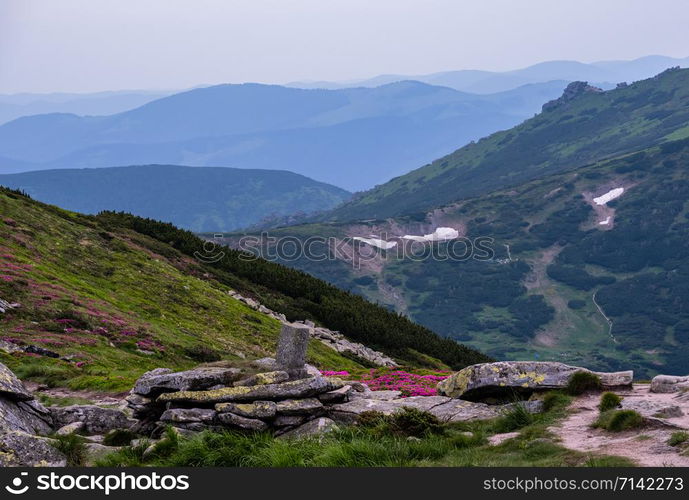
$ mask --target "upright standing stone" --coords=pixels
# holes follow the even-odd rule
[[[289,374],[291,380],[303,378],[307,378],[307,371],[305,366],[307,349],[311,328],[306,325],[298,324],[283,324],[280,334],[277,347],[276,360],[278,367]]]

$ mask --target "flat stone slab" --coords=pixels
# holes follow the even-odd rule
[[[216,411],[223,413],[227,412],[249,418],[256,418],[260,419],[271,418],[275,416],[277,412],[277,404],[273,401],[257,401],[250,403],[219,403],[215,405]]]
[[[480,400],[484,398],[505,396],[513,391],[528,392],[543,390],[565,388],[573,374],[579,372],[586,372],[593,373],[600,377],[603,388],[612,388],[631,387],[633,376],[633,371],[613,372],[592,372],[584,368],[572,366],[556,362],[507,361],[501,362],[476,364],[460,370],[438,384],[438,393],[445,396],[473,400]]]
[[[84,426],[83,431],[90,434],[104,434],[111,430],[118,429],[128,428],[136,422],[129,419],[122,411],[111,408],[104,408],[94,405],[74,405],[65,407],[51,407],[50,410],[56,427],[61,427],[76,422],[83,422]]]
[[[204,390],[217,385],[230,385],[241,377],[241,370],[237,368],[207,367],[201,367],[180,372],[173,372],[169,369],[159,368],[143,374],[136,382],[132,392],[143,396],[154,397],[165,392]]]
[[[195,408],[191,409],[177,408],[167,410],[160,416],[160,421],[171,423],[192,422],[212,423],[214,420],[216,415],[216,411],[212,409],[205,409]]]
[[[221,413],[216,417],[220,423],[226,426],[239,428],[244,430],[259,431],[267,430],[270,426],[261,420],[243,417],[232,413]]]
[[[313,415],[322,411],[324,408],[323,404],[316,398],[306,398],[304,399],[286,400],[278,402],[276,406],[277,415]]]
[[[314,377],[275,384],[271,384],[245,387],[230,387],[206,391],[183,391],[163,394],[157,398],[159,402],[170,402],[206,404],[229,402],[237,402],[261,400],[280,400],[312,397],[341,388],[345,384],[337,378]]]

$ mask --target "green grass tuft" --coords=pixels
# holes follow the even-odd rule
[[[644,424],[644,419],[639,413],[633,410],[610,410],[600,414],[598,418],[593,425],[594,428],[599,428],[614,432],[619,432],[642,427]]]
[[[689,433],[682,431],[677,431],[672,434],[667,443],[671,446],[678,446],[685,443],[689,440]]]
[[[575,372],[569,379],[566,390],[571,395],[575,396],[580,395],[588,391],[596,390],[600,390],[602,386],[600,377],[590,372]]]
[[[54,435],[53,438],[52,446],[65,455],[67,459],[67,466],[75,467],[84,465],[85,464],[87,452],[84,438],[75,434],[70,434],[68,435]]]
[[[598,407],[601,412],[604,412],[615,409],[619,407],[621,403],[623,398],[614,393],[610,392],[606,392],[602,394]]]

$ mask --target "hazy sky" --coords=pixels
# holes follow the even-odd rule
[[[281,83],[297,80],[347,80],[387,73],[417,74],[456,69],[514,69],[546,60],[574,59],[586,62],[614,59],[630,59],[654,53],[683,58],[689,55],[689,2],[683,0],[121,0],[0,0],[0,92],[94,91],[120,89],[175,89],[210,83],[255,81]]]

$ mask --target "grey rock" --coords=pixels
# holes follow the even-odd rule
[[[684,416],[681,407],[664,401],[640,399],[642,400],[637,400],[630,398],[624,398],[620,405],[621,408],[627,410],[633,410],[637,412],[647,419],[653,418],[660,419],[674,418]]]
[[[293,324],[283,324],[281,330],[278,341],[276,356],[277,365],[283,370],[287,372],[292,380],[303,378],[307,376],[305,365],[306,363],[306,355],[311,328],[305,325]]]
[[[209,404],[227,402],[238,402],[262,400],[279,400],[311,397],[343,387],[344,383],[340,379],[320,377],[311,377],[313,378],[302,379],[280,383],[248,387],[231,387],[210,391],[184,391],[162,394],[157,400],[161,402],[180,402],[196,404]]]
[[[59,428],[56,432],[57,435],[64,436],[75,434],[79,433],[85,426],[84,422],[77,421],[66,425]]]
[[[201,367],[180,372],[172,372],[167,369],[156,369],[146,373],[137,380],[132,392],[143,396],[154,397],[165,392],[204,390],[213,386],[220,385],[226,386],[237,380],[241,375],[241,370],[234,368],[212,367]]]
[[[689,376],[656,375],[651,381],[650,392],[657,393],[668,393],[679,392],[685,390],[689,390]]]
[[[51,407],[50,409],[56,427],[61,427],[76,422],[84,422],[84,432],[90,434],[102,434],[115,429],[129,428],[133,423],[122,411],[110,408],[104,408],[94,405],[74,405],[65,407]]]
[[[92,465],[98,460],[109,454],[121,449],[120,447],[113,447],[107,446],[97,443],[85,443],[86,453],[86,459],[87,465]]]
[[[268,429],[268,424],[260,420],[244,417],[231,413],[219,413],[217,417],[218,421],[224,425],[245,430],[258,431],[263,431]]]
[[[277,403],[276,410],[278,415],[313,415],[322,412],[324,408],[322,403],[317,398],[307,398],[303,399],[285,400]]]
[[[49,411],[36,401],[13,401],[0,396],[0,432],[19,431],[29,434],[47,435],[53,431],[53,422]]]
[[[321,417],[309,421],[301,425],[282,434],[281,434],[280,438],[285,439],[302,439],[325,434],[338,429],[337,425],[333,420],[326,417]]]
[[[7,368],[4,364],[0,363],[0,396],[16,401],[26,401],[34,399],[34,396],[27,390],[23,384],[15,375],[12,371]]]
[[[632,387],[633,371],[607,373],[603,372],[592,372],[586,369],[555,362],[508,361],[504,362],[486,363],[473,365],[460,370],[438,384],[438,393],[445,396],[477,401],[482,399],[496,397],[506,397],[515,391],[526,393],[543,390],[564,388],[573,374],[579,372],[590,372],[599,376],[604,388]]]
[[[212,423],[215,419],[216,411],[212,409],[207,409],[193,408],[189,409],[183,408],[178,408],[174,409],[167,409],[161,416],[159,421],[171,423],[194,422]]]
[[[215,405],[215,409],[220,413],[229,412],[241,416],[249,418],[256,418],[260,419],[271,418],[275,416],[277,412],[277,404],[272,401],[255,401],[251,403],[220,403]]]
[[[318,400],[325,405],[347,402],[350,400],[350,394],[354,392],[354,391],[351,385],[346,385],[339,389],[318,395]]]
[[[0,466],[5,467],[14,467],[18,466],[27,467],[62,467],[66,466],[66,457],[53,446],[51,445],[52,439],[40,437],[19,431],[13,431],[0,434]]]
[[[271,423],[275,427],[281,428],[284,427],[294,427],[303,424],[306,420],[305,416],[292,415],[290,416],[286,415],[277,416]]]
[[[233,383],[234,387],[248,386],[263,385],[279,383],[289,380],[290,376],[286,371],[271,371],[256,374]]]
[[[352,398],[356,398],[375,399],[384,401],[388,401],[401,398],[403,392],[394,390],[381,390],[379,391],[370,391],[362,393],[356,393],[352,394]]]

